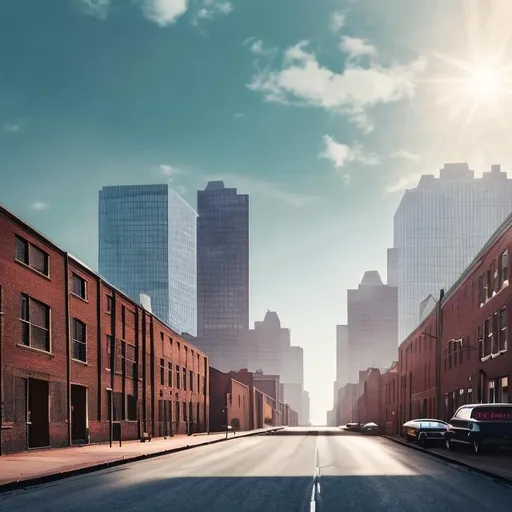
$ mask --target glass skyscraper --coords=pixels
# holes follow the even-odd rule
[[[193,336],[197,335],[197,263],[196,250],[197,214],[180,195],[166,184],[153,185],[104,187],[99,194],[99,271],[107,280],[138,302],[142,293],[151,297],[152,312],[178,333],[187,332]]]
[[[223,181],[211,181],[203,191],[198,191],[198,262],[197,273],[198,299],[198,333],[197,346],[209,354],[211,365],[222,371],[237,370],[246,366],[246,351],[244,346],[249,325],[249,195],[238,194],[237,188],[225,188]]]
[[[461,274],[495,231],[512,211],[512,182],[497,164],[489,172],[483,173],[482,178],[475,179],[473,170],[465,163],[447,164],[441,169],[439,179],[430,174],[422,176],[417,187],[405,192],[394,217],[394,249],[388,253],[392,274],[391,279],[398,288],[399,343],[418,326],[420,319],[420,306],[430,293],[437,301],[441,287],[447,290]],[[436,302],[431,300],[424,303],[422,307],[431,306]],[[429,312],[423,311],[423,316]]]

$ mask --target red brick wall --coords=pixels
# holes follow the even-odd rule
[[[69,442],[71,409],[68,396],[68,384],[87,387],[87,410],[90,441],[95,442],[109,440],[109,426],[108,387],[120,394],[122,435],[124,439],[135,439],[145,430],[153,436],[179,432],[203,431],[208,429],[209,413],[208,357],[121,293],[100,280],[98,276],[73,258],[69,258],[69,289],[66,291],[66,255],[50,242],[0,207],[0,285],[2,289],[2,305],[0,350],[1,360],[0,384],[4,403],[0,443],[1,453],[17,451],[27,448],[25,379],[40,379],[49,383],[49,441],[51,446],[66,446]],[[21,346],[20,296],[21,292],[50,306],[51,349],[49,353]],[[46,277],[15,260],[15,233],[50,255],[50,277]],[[73,317],[86,324],[86,362],[71,359]],[[73,272],[87,282],[87,297],[83,299],[74,295],[71,286]],[[116,339],[116,370],[112,378],[107,342],[107,334]],[[186,370],[187,389],[176,387],[176,366]],[[137,363],[134,374],[128,373],[129,365],[125,356],[129,355],[129,346],[134,346]],[[136,397],[137,405],[134,420],[128,420],[128,395]],[[164,386],[160,382],[160,359],[164,359]],[[173,364],[173,383],[169,387],[168,362]],[[170,402],[168,413],[158,405],[160,400]],[[113,312],[107,311],[107,296],[112,296]],[[187,423],[184,417],[183,404],[187,404]],[[178,405],[180,409],[180,422],[176,421]],[[190,370],[192,370],[193,390],[190,385]]]
[[[231,390],[230,389],[231,397],[228,407],[228,424],[232,424],[233,419],[236,418],[239,420],[240,430],[250,430],[250,418],[249,414],[250,400],[250,391],[248,386],[230,378]]]

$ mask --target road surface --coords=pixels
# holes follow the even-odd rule
[[[0,510],[12,512],[40,511],[45,512],[65,511],[70,512],[134,511],[225,512],[323,512],[354,511],[411,512],[430,511],[437,512],[476,511],[510,512],[512,505],[512,488],[381,438],[352,435],[299,435],[266,435],[238,439],[68,479],[53,483],[0,495]]]

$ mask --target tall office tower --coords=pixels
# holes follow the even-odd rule
[[[336,401],[337,395],[337,391],[349,382],[349,375],[348,332],[348,325],[336,325],[336,380],[334,384],[334,398]]]
[[[153,313],[165,322],[178,333],[186,332],[193,336],[197,333],[197,259],[196,250],[197,214],[180,195],[166,184],[135,186],[111,186],[102,188],[99,194],[99,272],[109,281],[136,301],[140,301],[140,294],[149,295]]]
[[[482,178],[475,179],[474,172],[466,163],[447,164],[441,169],[439,179],[430,174],[422,176],[417,187],[405,192],[394,217],[394,247],[396,251],[396,284],[398,288],[399,342],[417,327],[421,316],[428,314],[426,306],[431,308],[439,296],[440,289],[450,287],[469,264],[490,237],[512,211],[512,179],[507,179],[506,172],[501,172],[500,165],[493,165],[490,172],[483,173]],[[430,294],[435,299],[424,302]]]
[[[397,288],[383,284],[378,271],[366,271],[358,288],[359,289],[347,290],[348,364],[349,383],[359,383],[359,371],[366,371],[369,367],[388,368],[397,357],[397,326],[398,322],[397,307]],[[340,345],[343,345],[343,333],[341,333]]]
[[[245,346],[249,324],[249,195],[238,194],[236,188],[225,188],[223,181],[210,181],[204,191],[198,191],[198,264],[197,268],[198,286],[198,337],[196,344],[210,355],[210,365],[224,372],[245,368],[247,359]]]

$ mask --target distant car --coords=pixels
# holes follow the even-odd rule
[[[426,448],[435,443],[442,443],[444,440],[444,435],[448,428],[448,424],[442,420],[432,419],[422,419],[424,418],[407,421],[403,426],[403,435],[408,442],[417,442],[421,447]]]
[[[356,422],[351,422],[346,424],[345,429],[351,431],[360,431],[361,429],[361,424]]]
[[[475,454],[479,453],[483,445],[512,446],[512,404],[508,403],[491,403],[489,404],[483,404],[465,405],[459,408],[449,423],[445,438],[446,447],[450,450],[454,450],[459,446],[469,446]]]
[[[373,422],[371,422],[364,424],[361,428],[361,432],[368,435],[377,435],[379,432],[379,428],[377,424]]]

